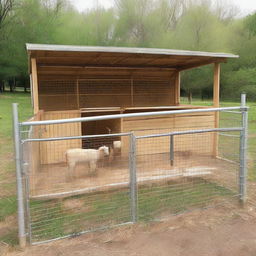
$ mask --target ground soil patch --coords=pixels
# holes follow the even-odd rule
[[[250,256],[256,255],[256,207],[249,206],[244,209],[240,209],[230,204],[231,205],[222,206],[205,210],[198,210],[188,213],[171,217],[161,222],[145,223],[141,223],[116,229],[84,235],[75,238],[62,240],[38,246],[27,247],[25,251],[10,251],[8,255],[17,256],[46,255],[50,256],[61,255],[89,255],[93,256],[104,255],[108,256],[113,255],[126,255],[133,256],[152,255],[163,256],[167,255],[178,256],[204,255],[219,256],[225,255],[240,256]]]

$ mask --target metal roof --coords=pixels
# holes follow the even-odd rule
[[[239,56],[237,55],[226,53],[204,52],[198,51],[176,50],[172,49],[145,48],[125,47],[112,47],[90,46],[86,46],[64,45],[42,44],[33,44],[27,43],[26,46],[27,51],[48,51],[71,52],[98,52],[113,53],[148,54],[165,55],[174,56],[199,56],[203,57],[226,58],[238,58]]]

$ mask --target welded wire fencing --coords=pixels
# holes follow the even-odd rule
[[[21,170],[21,178],[17,181],[20,188],[19,203],[20,217],[25,221],[20,223],[20,236],[28,239],[30,243],[35,244],[130,223],[160,219],[170,215],[179,213],[201,207],[206,207],[224,202],[233,198],[239,198],[244,201],[246,194],[246,164],[247,108],[243,105],[239,107],[212,109],[200,109],[173,111],[164,111],[156,113],[133,113],[121,115],[103,116],[48,120],[25,122],[18,124],[22,136],[16,140],[16,149],[20,156],[16,161]],[[138,117],[145,117],[145,128],[118,133],[118,123],[104,122],[104,129],[100,128],[98,121],[131,118],[130,127],[135,126]],[[212,121],[207,122],[211,117],[204,118],[200,113],[207,112],[216,113],[224,114],[224,118],[217,127]],[[151,129],[147,122],[152,122],[154,116],[159,119],[159,114],[164,122],[158,122],[159,128]],[[94,128],[102,133],[98,134],[91,134]],[[90,134],[83,133],[89,127]],[[230,118],[234,123],[226,122]],[[191,122],[181,120],[185,118]],[[197,117],[201,122],[196,122]]]

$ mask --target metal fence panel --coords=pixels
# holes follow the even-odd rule
[[[167,134],[156,134],[152,136],[143,136],[137,137],[137,181],[139,185],[138,194],[138,216],[139,220],[152,220],[165,217],[171,214],[175,214],[197,208],[204,207],[219,203],[228,198],[234,197],[239,195],[238,187],[239,159],[239,137],[232,137],[232,142],[236,149],[236,152],[231,154],[234,161],[220,159],[213,157],[212,152],[207,150],[212,140],[215,132],[183,134],[181,131],[179,135],[175,135],[167,136]],[[230,144],[230,140],[225,143],[226,148]],[[189,149],[187,145],[193,145],[193,150]],[[232,132],[225,131],[228,135]]]
[[[67,160],[57,163],[46,163],[40,159],[31,151],[29,152],[37,159],[30,158],[28,178],[30,183],[29,200],[30,223],[29,228],[32,244],[36,244],[41,242],[79,234],[131,222],[132,218],[130,207],[131,203],[129,159],[130,154],[129,150],[121,152],[119,149],[114,149],[109,147],[111,156],[102,157],[96,161],[96,167],[90,162],[82,163],[78,163],[73,170],[69,168]],[[84,137],[81,142],[88,148],[97,150],[97,149],[114,141],[120,141],[120,136],[107,135],[99,137],[95,136]],[[50,143],[46,140],[44,141],[29,141],[25,143],[31,150],[35,150],[36,147],[43,148],[45,143]],[[73,139],[69,145],[70,148],[77,148],[77,139]],[[57,151],[60,144],[54,144],[54,142],[50,142],[52,147]],[[125,139],[129,142],[129,135],[124,135]],[[62,143],[68,142],[63,138]],[[35,166],[34,160],[39,161]]]
[[[173,214],[222,202],[227,199],[240,196],[240,199],[245,200],[246,156],[247,121],[245,116],[241,120],[241,113],[245,113],[248,109],[236,108],[221,108],[221,111],[241,110],[241,112],[223,112],[220,122],[220,128],[211,128],[210,126],[196,123],[193,117],[193,123],[183,127],[177,124],[176,128],[146,130],[127,133],[81,135],[82,122],[86,121],[89,128],[91,119],[77,118],[35,122],[28,122],[21,124],[23,137],[20,144],[23,154],[19,162],[24,175],[21,194],[26,198],[22,203],[27,233],[31,243],[36,244],[115,226],[134,222],[158,219]],[[65,152],[73,148],[96,150],[103,146],[109,147],[109,153],[106,157],[102,156],[96,161],[78,163],[73,169]],[[185,110],[181,114],[198,113],[202,110]],[[114,142],[121,142],[121,148],[114,148]],[[214,155],[216,145],[218,155]],[[218,143],[214,145],[215,137]],[[105,117],[96,117],[100,120]]]

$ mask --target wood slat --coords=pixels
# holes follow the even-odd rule
[[[56,163],[65,162],[65,153],[67,149],[72,148],[81,148],[81,142],[80,138],[75,140],[50,141],[44,142],[40,142],[40,156],[41,164],[51,164]],[[42,131],[42,138],[62,137],[73,136],[81,136],[81,123],[70,123],[66,124],[45,125],[44,127],[41,127]],[[43,116],[42,115],[42,120],[53,120],[69,118],[75,118],[81,116],[80,111],[64,111],[60,112],[45,112]]]

